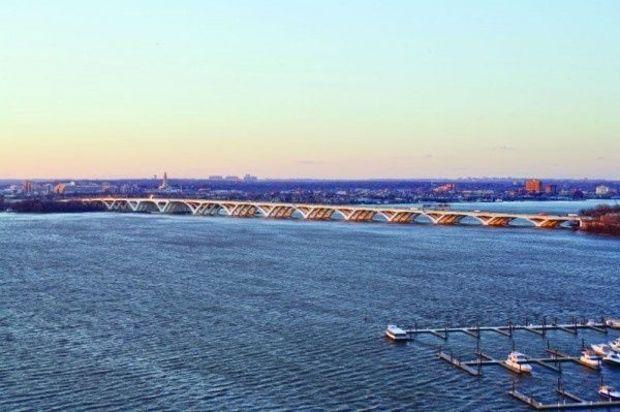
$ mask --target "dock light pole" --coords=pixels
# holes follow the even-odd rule
[[[557,393],[558,405],[562,399],[564,392],[563,388],[563,384],[562,377],[560,376],[557,381],[557,389],[556,391]]]
[[[573,323],[573,334],[576,335],[578,334],[577,325],[577,321],[575,316],[574,315],[572,319]]]
[[[510,318],[508,326],[509,331],[509,335],[512,339],[513,329],[513,323],[511,319]]]
[[[547,327],[546,322],[546,316],[543,316],[542,321],[542,334],[543,338],[545,336]]]

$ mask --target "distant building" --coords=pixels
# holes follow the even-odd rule
[[[598,196],[605,196],[609,194],[610,194],[610,189],[608,186],[602,185],[600,185],[595,188],[595,194]]]
[[[526,192],[530,194],[541,193],[542,191],[542,183],[540,180],[536,179],[529,179],[525,181],[525,183],[524,188]]]
[[[254,182],[258,180],[258,177],[249,174],[245,174],[245,176],[243,178],[244,181],[249,182]]]
[[[100,185],[93,183],[84,183],[78,184],[75,182],[71,182],[67,183],[58,183],[53,187],[52,192],[56,194],[62,194],[66,195],[73,194],[73,195],[80,194],[98,194],[102,193],[102,189]]]
[[[453,192],[455,189],[455,184],[451,183],[447,183],[447,184],[442,185],[433,189],[433,192],[436,193],[444,193]]]
[[[34,190],[34,186],[32,181],[28,180],[27,180],[23,182],[22,188],[23,192],[29,194],[33,192]]]
[[[223,176],[219,175],[212,175],[208,177],[208,180],[223,180]]]
[[[231,175],[227,175],[229,176],[225,176],[224,180],[231,181],[240,181],[241,179],[237,176]]]
[[[159,190],[167,190],[169,187],[167,172],[164,172],[163,179],[161,185],[159,186]]]
[[[544,193],[554,195],[558,193],[558,189],[557,185],[551,184],[546,184],[544,187]]]
[[[57,183],[59,184],[54,185],[53,189],[53,193],[58,194],[64,194],[66,185],[62,183]]]

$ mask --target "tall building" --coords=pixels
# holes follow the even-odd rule
[[[23,182],[23,192],[26,193],[32,193],[34,190],[34,186],[32,181],[28,180],[27,180]]]
[[[526,192],[532,194],[537,193],[541,193],[542,191],[542,183],[540,180],[536,179],[527,179],[524,186]]]
[[[165,190],[169,188],[168,178],[167,176],[167,172],[164,172],[163,177],[163,179],[161,184],[159,187],[160,190]]]

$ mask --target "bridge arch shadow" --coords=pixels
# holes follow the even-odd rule
[[[513,227],[518,227],[529,228],[536,227],[535,223],[528,219],[524,218],[515,218],[508,223],[508,226]]]
[[[169,209],[168,213],[173,214],[177,214],[181,215],[186,214],[192,214],[192,210],[190,206],[183,202],[170,202],[169,207],[168,205]]]
[[[300,220],[304,220],[304,217],[302,213],[299,209],[295,208],[290,217],[291,219]]]
[[[142,201],[138,206],[136,212],[143,213],[156,213],[160,212],[159,208],[158,207],[154,201]]]
[[[430,217],[423,213],[414,218],[413,221],[413,223],[424,224],[433,224],[433,222]]]
[[[478,218],[473,216],[465,216],[460,219],[458,223],[465,226],[482,226],[483,222]]]
[[[381,212],[376,212],[371,220],[371,222],[384,223],[388,223],[389,221],[387,217],[382,213]]]

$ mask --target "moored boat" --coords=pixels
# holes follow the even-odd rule
[[[594,351],[586,349],[587,350],[582,351],[582,354],[579,360],[582,364],[589,366],[589,367],[598,368],[600,364],[600,359],[594,352]]]
[[[613,351],[610,345],[603,343],[601,344],[592,344],[591,347],[594,352],[595,353],[600,356],[606,356],[609,352],[613,352]]]
[[[620,391],[615,390],[612,386],[606,385],[601,385],[599,388],[598,392],[602,397],[612,400],[610,399],[614,399],[616,400],[620,399]]]
[[[620,351],[620,338],[618,338],[613,341],[609,343],[609,345],[612,349],[616,351]]]
[[[605,324],[609,327],[617,329],[620,329],[620,319],[616,318],[610,318],[605,321]]]
[[[402,329],[395,325],[388,325],[388,326],[385,332],[385,336],[390,339],[396,342],[403,342],[409,340],[409,336],[406,331]]]
[[[617,353],[613,351],[611,351],[608,353],[602,358],[604,362],[606,362],[616,366],[620,366],[620,354]]]
[[[532,368],[528,363],[527,365],[528,360],[526,356],[519,352],[511,352],[508,357],[504,363],[508,368],[517,373],[532,373]]]

